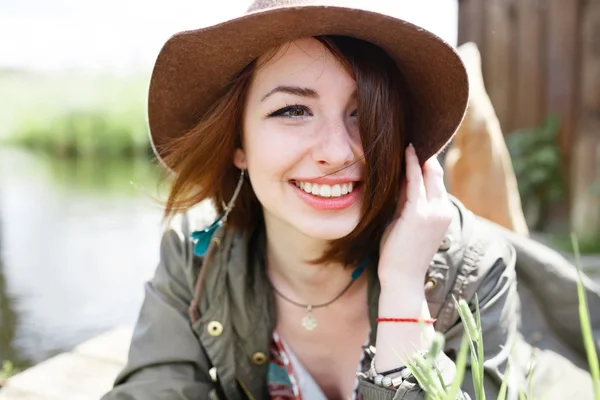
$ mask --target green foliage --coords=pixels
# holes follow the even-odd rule
[[[578,251],[582,254],[600,254],[600,238],[596,237],[591,237],[587,238],[582,238],[578,239]],[[556,234],[550,235],[550,239],[552,246],[562,251],[572,253],[573,251],[571,236],[564,234]]]
[[[557,136],[560,125],[557,117],[549,116],[539,127],[519,130],[507,135],[506,142],[512,161],[513,166],[518,183],[520,194],[525,208],[539,210],[542,215],[549,205],[563,198],[564,194],[564,181],[561,169],[561,155],[557,140]],[[544,216],[540,215],[537,219]]]
[[[109,157],[148,154],[150,150],[145,119],[145,113],[147,77],[143,74],[128,76],[120,76],[108,74],[59,74],[49,75],[20,72],[0,72],[0,90],[5,101],[0,111],[0,141],[41,150],[49,154],[64,156],[82,156]]]
[[[2,386],[5,381],[15,374],[19,372],[18,371],[14,366],[12,362],[8,360],[4,360],[0,369],[0,387]]]
[[[148,196],[162,194],[168,187],[168,182],[163,168],[145,158],[139,157],[126,158],[120,157],[104,157],[100,159],[95,157],[79,158],[61,158],[51,157],[44,165],[47,172],[58,189],[66,193],[71,192],[75,194],[90,194],[98,198],[144,194]]]
[[[580,255],[578,243],[576,236],[572,235],[573,248],[576,259],[576,264],[579,278],[577,287],[579,304],[579,313],[583,334],[584,344],[592,377],[592,381],[594,386],[594,394],[596,400],[600,400],[600,368],[593,337],[590,321],[590,317],[585,290],[582,283],[582,279]]]
[[[591,185],[590,190],[591,194],[595,194],[594,195],[600,196],[600,179],[598,180],[597,180]]]
[[[484,381],[484,359],[482,331],[478,297],[475,296],[475,316],[471,310],[469,305],[465,300],[455,301],[457,309],[465,329],[456,361],[456,377],[449,388],[446,387],[433,361],[440,352],[439,347],[443,347],[444,339],[442,333],[436,332],[428,356],[417,355],[411,358],[407,366],[425,392],[427,400],[455,400],[458,392],[463,383],[469,349],[471,354],[471,369],[475,394],[475,400],[485,400]],[[584,342],[592,378],[594,385],[595,400],[600,400],[600,368],[593,338],[588,306],[582,282],[578,245],[577,241],[573,235],[573,244],[579,276],[578,285],[579,311]],[[536,399],[532,384],[533,372],[535,368],[535,359],[531,359],[530,366],[527,393],[520,391],[518,395],[519,399]],[[505,400],[508,392],[508,374],[511,367],[509,359],[497,400]]]

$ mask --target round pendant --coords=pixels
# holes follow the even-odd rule
[[[317,321],[316,319],[310,311],[302,320],[302,324],[305,329],[309,331],[311,331],[315,329],[317,325]]]

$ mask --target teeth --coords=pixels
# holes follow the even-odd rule
[[[337,197],[341,196],[341,188],[339,184],[336,184],[332,187],[331,192],[331,196],[333,197]]]
[[[352,192],[354,187],[354,183],[350,182],[341,184],[330,185],[322,184],[318,184],[309,182],[305,182],[295,181],[295,185],[306,192],[317,196],[329,198],[330,197],[338,197],[346,195]]]
[[[322,197],[331,197],[331,191],[332,193],[331,186],[327,185],[326,185],[320,185],[319,195]]]

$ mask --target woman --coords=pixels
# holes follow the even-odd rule
[[[490,394],[499,389],[508,355],[504,348],[517,340],[518,300],[515,288],[515,252],[507,243],[487,233],[459,203],[449,198],[443,184],[443,172],[435,156],[451,138],[464,114],[468,95],[467,76],[458,55],[436,36],[403,21],[380,13],[292,1],[257,0],[245,16],[211,28],[179,34],[168,40],[156,62],[149,93],[149,121],[156,154],[175,175],[165,215],[181,214],[208,198],[213,201],[221,217],[205,230],[186,216],[163,236],[160,264],[148,289],[131,346],[129,363],[105,399],[393,399],[422,399],[425,393],[404,366],[415,350],[425,355],[435,328],[447,335],[446,349],[434,361],[446,385],[450,385],[455,375],[454,357],[463,331],[451,296],[480,301],[488,363],[486,388]],[[468,377],[461,398],[473,392]],[[531,348],[522,343],[520,355]]]

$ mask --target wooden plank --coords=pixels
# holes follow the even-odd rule
[[[559,142],[562,153],[563,169],[566,173],[566,177],[570,175],[571,155],[573,148],[574,133],[577,117],[576,113],[577,97],[579,61],[580,42],[579,38],[580,10],[581,1],[547,0],[548,13],[547,18],[547,50],[546,66],[547,78],[546,82],[547,106],[548,113],[558,115],[561,123],[561,129],[559,133]]]
[[[129,326],[115,329],[88,341],[76,347],[72,352],[64,353],[39,364],[10,378],[5,387],[0,390],[0,400],[40,399],[38,400],[69,399],[96,400],[111,388],[115,378],[126,362],[132,330]]]
[[[459,0],[459,16],[458,39],[458,45],[468,42],[475,42],[480,48],[483,42],[484,32],[484,1],[480,0]]]
[[[49,398],[45,396],[38,394],[34,394],[17,389],[15,388],[7,387],[0,390],[0,400],[49,400]]]
[[[114,380],[122,367],[114,362],[96,359],[76,353],[64,353],[37,365],[9,379],[6,388],[2,390],[4,396],[4,391],[9,392],[25,393],[35,399],[62,400],[66,399],[73,400],[97,400],[112,387]]]
[[[76,347],[73,352],[96,359],[112,362],[120,366],[124,366],[127,360],[128,352],[132,334],[132,328],[124,327],[112,330],[104,334],[90,340]]]
[[[515,107],[515,128],[525,128],[539,125],[545,116],[544,95],[545,72],[543,63],[545,46],[543,34],[545,7],[542,7],[538,0],[521,0],[517,1],[518,9],[518,48]]]
[[[600,33],[600,2],[594,1],[587,1],[582,12],[581,37],[581,77],[578,126],[572,175],[572,196],[573,204],[571,216],[574,232],[579,236],[585,238],[600,238],[600,194],[594,192],[593,188],[600,179]]]
[[[489,0],[485,8],[486,32],[482,47],[486,49],[487,58],[482,61],[483,72],[486,88],[499,120],[504,133],[511,131],[514,127],[512,106],[514,102],[514,81],[516,57],[515,51],[517,40],[514,33],[515,16],[515,0]]]

